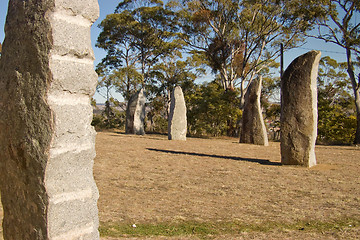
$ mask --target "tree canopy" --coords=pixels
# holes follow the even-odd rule
[[[349,144],[353,142],[355,136],[356,124],[356,118],[354,114],[354,98],[352,95],[352,89],[350,80],[346,72],[346,63],[339,63],[335,60],[327,56],[321,59],[320,62],[318,80],[318,143],[335,144]]]
[[[274,94],[278,93],[279,78],[274,76],[274,70],[279,66],[275,61],[280,54],[280,43],[285,51],[303,44],[306,37],[314,37],[344,48],[347,58],[347,63],[338,63],[330,58],[322,58],[319,75],[319,129],[322,140],[333,141],[333,137],[326,138],[330,129],[341,129],[342,125],[337,122],[340,118],[353,123],[353,116],[356,111],[357,129],[355,136],[355,143],[359,143],[360,125],[360,99],[359,95],[360,79],[359,63],[360,57],[360,25],[355,18],[359,13],[359,1],[353,0],[226,0],[169,0],[164,2],[159,0],[121,0],[113,14],[108,15],[99,26],[101,30],[96,46],[105,50],[108,54],[97,67],[100,83],[98,87],[106,90],[108,104],[112,101],[108,90],[112,88],[121,93],[126,101],[140,88],[145,87],[149,96],[148,117],[156,131],[166,131],[167,110],[170,93],[176,85],[182,86],[186,100],[190,106],[188,111],[189,121],[189,133],[196,134],[208,133],[212,135],[236,134],[246,91],[252,80],[260,74],[264,80],[262,102],[269,121],[277,121],[279,107],[274,100]],[[204,67],[212,71],[212,75],[207,77],[209,83],[198,84],[194,81],[205,72]],[[329,112],[333,113],[334,118],[330,118]],[[348,136],[352,136],[350,130]]]
[[[353,91],[356,110],[357,125],[354,143],[356,144],[360,144],[360,70],[359,66],[360,58],[360,21],[357,20],[357,17],[360,13],[360,1],[356,0],[323,0],[317,1],[305,0],[298,3],[296,15],[301,16],[308,20],[312,23],[313,31],[305,35],[326,41],[327,42],[335,44],[343,48],[347,58],[347,72],[350,79]],[[357,59],[357,63],[353,61],[354,55]]]
[[[295,17],[291,18],[286,17],[295,11],[294,6],[287,1],[271,0],[219,0],[211,1],[189,0],[184,0],[176,6],[181,6],[178,11],[180,18],[180,24],[183,38],[190,48],[193,54],[200,54],[206,57],[207,63],[215,73],[219,73],[221,77],[220,81],[224,89],[232,89],[235,87],[240,87],[240,98],[242,103],[246,88],[252,80],[264,67],[268,67],[280,53],[280,43],[284,44],[284,50],[289,49],[294,47],[302,41],[302,32],[308,28],[307,22],[302,18]]]
[[[134,74],[134,70],[140,69],[140,73],[142,78],[142,86],[146,85],[151,69],[158,61],[160,57],[171,53],[176,49],[182,46],[175,40],[175,30],[176,25],[174,22],[175,15],[172,11],[164,7],[162,1],[152,1],[123,1],[118,4],[114,14],[110,14],[103,20],[99,26],[102,31],[98,38],[96,46],[103,49],[108,52],[102,62],[103,66],[116,69],[123,74],[126,74],[126,78],[131,79],[139,77]]]

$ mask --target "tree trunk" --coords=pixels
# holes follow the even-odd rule
[[[355,92],[355,98],[356,114],[357,124],[355,137],[354,144],[360,144],[360,98],[359,87]]]
[[[245,95],[246,91],[245,86],[245,79],[243,78],[241,79],[240,92],[240,104],[239,108],[242,110],[243,110],[245,102]]]
[[[354,72],[354,69],[351,57],[351,52],[350,48],[346,48],[347,58],[347,71],[349,75],[352,85],[354,93],[355,102],[356,110],[356,117],[357,121],[356,132],[354,142],[354,144],[360,144],[360,88],[360,78],[359,78],[357,83]]]
[[[131,81],[129,69],[130,69],[129,64],[128,53],[128,49],[127,51],[127,56],[125,60],[126,64],[126,76],[127,74],[126,78],[127,80],[126,85],[125,100],[128,101],[129,101],[131,94],[131,89],[130,91],[131,85]]]

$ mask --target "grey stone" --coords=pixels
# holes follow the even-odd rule
[[[242,120],[242,125],[240,137],[240,143],[248,143],[252,144],[268,146],[268,138],[266,129],[262,114],[262,109],[260,103],[261,91],[262,79],[260,76],[258,79],[254,79],[250,85],[248,90],[245,96],[245,103],[243,111]]]
[[[53,44],[51,52],[55,55],[62,56],[73,55],[80,59],[86,60],[84,59],[88,58],[93,61],[94,56],[91,44],[90,34],[90,30],[91,22],[80,15],[74,15],[70,12],[66,11],[57,11],[49,13],[49,18],[51,23],[52,33],[52,38]],[[71,19],[63,16],[70,16],[73,18]],[[83,3],[91,0],[85,0],[81,2]],[[56,2],[59,0],[52,0]]]
[[[93,61],[90,59],[77,59],[75,62],[74,59],[68,58],[62,58],[58,56],[53,56],[50,61],[50,66],[52,70],[53,78],[58,80],[51,85],[52,91],[58,91],[61,95],[65,91],[71,93],[79,93],[89,95],[93,95],[97,85],[97,81],[93,81],[97,79],[97,75],[93,70],[93,65],[89,64]],[[77,78],[77,81],[72,80]]]
[[[286,70],[281,80],[281,141],[281,160],[282,164],[291,165],[299,165],[309,167],[316,165],[315,150],[315,145],[317,134],[317,83],[318,68],[321,52],[317,51],[311,51],[301,56],[300,56],[293,61]]]
[[[126,132],[127,134],[131,134],[144,135],[145,133],[144,127],[145,111],[145,106],[146,98],[144,93],[144,89],[141,89],[141,90],[131,96],[128,103],[126,113]]]
[[[86,19],[90,20],[90,22],[95,22],[98,17],[99,11],[97,3],[98,3],[98,0],[77,1],[71,0],[57,0],[56,3],[56,7],[72,12],[68,14],[81,15]]]
[[[184,96],[182,90],[180,86],[176,86],[171,95],[170,110],[169,114],[168,123],[168,139],[171,140],[186,140],[187,127],[186,106]]]
[[[6,25],[6,32],[0,64],[0,89],[4,89],[0,95],[0,180],[1,198],[4,212],[3,225],[4,240],[61,239],[99,239],[97,200],[99,195],[92,173],[95,150],[95,131],[91,125],[92,113],[90,98],[95,90],[97,77],[93,69],[93,53],[90,42],[90,26],[98,16],[98,5],[96,0],[71,1],[67,0],[25,1],[10,0]]]

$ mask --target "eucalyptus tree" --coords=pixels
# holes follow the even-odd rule
[[[143,85],[144,81],[143,80],[143,75],[137,71],[134,65],[130,65],[126,60],[125,62],[125,66],[119,68],[112,71],[111,77],[113,81],[112,82],[117,92],[121,93],[125,101],[129,100],[132,94],[140,90]]]
[[[353,62],[353,56],[357,57],[357,63],[359,63],[360,59],[360,0],[325,0],[315,1],[305,0],[299,3],[298,1],[297,13],[313,22],[314,26],[314,30],[308,36],[323,40],[328,43],[332,43],[343,48],[346,54],[347,60],[347,72],[351,81],[355,101],[357,125],[354,143],[356,144],[360,144],[360,69],[358,64]]]
[[[307,25],[305,20],[301,18],[287,18],[294,10],[289,1],[274,0],[182,0],[182,5],[177,5],[178,13],[181,17],[181,26],[183,39],[191,49],[193,54],[199,54],[205,56],[208,64],[215,73],[219,73],[221,77],[221,83],[224,89],[232,89],[235,87],[240,87],[240,93],[241,105],[243,105],[245,93],[250,83],[259,72],[265,67],[269,66],[280,54],[280,43],[282,43],[285,50],[295,47],[302,39],[302,31],[306,29]]]
[[[346,73],[347,63],[340,63],[328,56],[324,56],[326,57],[321,58],[319,65],[318,84],[318,91],[319,95],[327,101],[328,105],[342,105],[344,111],[350,108],[354,107],[353,97],[351,96],[351,92],[352,88],[350,79]]]
[[[111,120],[114,116],[113,110],[111,106],[111,99],[113,99],[111,92],[111,91],[114,87],[114,81],[109,72],[108,69],[103,67],[102,64],[99,64],[96,69],[96,71],[99,77],[98,79],[98,83],[96,89],[99,94],[104,98],[106,99],[105,104],[105,108],[103,112],[106,118],[107,123],[104,124],[107,125],[111,122]]]
[[[346,71],[347,63],[338,63],[337,61],[327,56],[321,59],[319,64],[318,87],[318,142],[327,143],[336,143],[347,144],[353,142],[356,126],[356,119],[354,115],[354,99],[352,96],[352,91],[351,82]]]
[[[182,89],[185,96],[195,87],[195,79],[204,73],[196,64],[191,57],[183,58],[180,51],[176,51],[174,54],[162,57],[158,64],[156,64],[150,74],[150,83],[147,88],[149,93],[148,98],[150,100],[148,117],[151,122],[152,126],[156,126],[156,130],[166,132],[167,130],[167,120],[170,109],[171,92],[175,89],[176,86],[180,86]],[[162,125],[162,129],[158,126]]]
[[[107,56],[103,59],[102,64],[111,70],[114,77],[120,80],[119,91],[136,91],[139,84],[142,88],[149,82],[149,74],[152,68],[162,56],[169,54],[181,45],[175,38],[176,33],[175,15],[170,9],[166,8],[162,1],[152,0],[136,1],[124,0],[119,3],[114,14],[110,14],[103,20],[99,26],[102,30],[98,38],[96,46],[107,51]],[[128,98],[129,92],[125,92],[123,97]]]
[[[166,57],[162,61],[155,65],[151,74],[151,83],[152,92],[157,95],[161,95],[166,100],[170,101],[170,94],[176,86],[181,86],[184,92],[193,87],[195,79],[201,74],[199,69],[194,70],[194,66],[191,58],[183,59],[179,59],[176,57]]]

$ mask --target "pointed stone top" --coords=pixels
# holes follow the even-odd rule
[[[321,51],[316,50],[312,50],[304,54],[299,56],[292,61],[285,71],[284,76],[289,70],[289,69],[293,70],[293,66],[297,66],[300,61],[308,61],[305,59],[313,59],[313,61],[311,61],[311,63],[316,62],[314,63],[318,62],[317,59],[320,59],[321,55]]]
[[[175,92],[178,91],[182,91],[182,88],[180,86],[176,86],[174,90]]]

